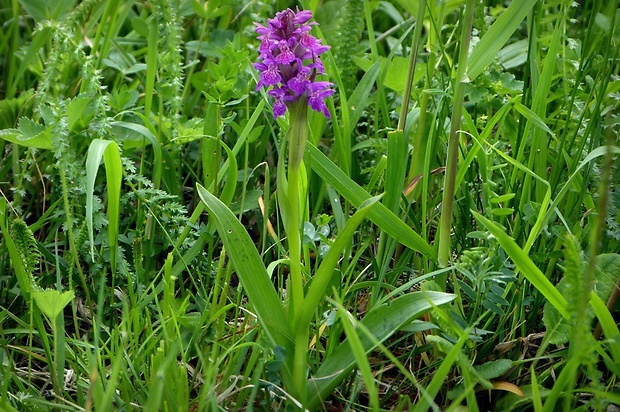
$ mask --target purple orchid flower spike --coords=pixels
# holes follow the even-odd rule
[[[302,100],[307,102],[310,108],[323,114],[329,119],[330,115],[324,100],[334,93],[333,84],[325,81],[316,81],[317,74],[324,74],[324,66],[319,56],[331,47],[322,44],[320,40],[309,34],[312,25],[317,23],[308,23],[312,16],[311,11],[301,11],[293,12],[290,8],[277,13],[274,19],[269,19],[267,27],[255,22],[258,37],[261,41],[259,59],[253,66],[261,73],[256,89],[273,87],[267,93],[276,99],[273,108],[274,118],[285,115],[288,103]]]

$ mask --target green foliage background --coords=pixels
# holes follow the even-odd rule
[[[453,0],[435,1],[306,0],[299,3],[234,0],[74,1],[0,0],[0,410],[277,410],[282,409],[341,410],[600,410],[619,404],[620,342],[617,301],[620,294],[620,148],[620,14],[617,1],[514,0],[510,1]],[[314,13],[313,34],[333,47],[324,59],[327,77],[337,91],[328,102],[331,119],[309,112],[309,135],[298,197],[301,206],[305,336],[299,337],[288,305],[289,255],[286,207],[278,190],[285,190],[287,118],[273,119],[267,94],[255,90],[258,73],[251,65],[259,53],[253,22],[264,24],[279,10],[298,7]],[[296,347],[307,351],[305,384],[291,384],[291,356]]]

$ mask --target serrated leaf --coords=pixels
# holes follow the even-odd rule
[[[21,146],[43,149],[47,149],[49,150],[53,148],[51,136],[50,132],[45,126],[38,124],[27,118],[21,118],[17,129],[6,129],[0,130],[0,138]]]

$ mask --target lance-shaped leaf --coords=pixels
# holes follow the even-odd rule
[[[214,222],[229,257],[249,299],[254,308],[256,316],[267,334],[275,345],[282,345],[288,353],[292,354],[292,335],[282,307],[282,303],[275,290],[273,284],[255,247],[246,230],[229,208],[216,197],[198,183],[197,188],[200,197],[209,212],[209,216]]]
[[[350,178],[315,146],[308,142],[306,155],[309,157],[309,163],[312,168],[324,181],[335,189],[348,201],[356,207],[360,207],[363,202],[371,198],[371,195]],[[414,250],[422,253],[433,261],[437,261],[437,254],[433,248],[417,233],[384,205],[379,203],[369,211],[368,218],[381,229],[404,245]]]
[[[361,322],[366,328],[374,334],[374,340],[365,335],[360,335],[359,339],[363,348],[367,353],[376,347],[376,342],[382,342],[406,324],[419,317],[430,310],[435,306],[446,304],[454,299],[454,295],[440,292],[414,292],[397,298],[389,302],[389,304],[378,305],[368,312]],[[355,356],[351,350],[349,343],[345,340],[323,363],[308,383],[307,389],[308,393],[308,408],[311,410],[317,406],[321,400],[326,398],[356,365]]]

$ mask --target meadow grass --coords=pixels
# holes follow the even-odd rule
[[[515,0],[504,2],[473,0],[435,1],[304,0],[299,3],[231,0],[152,2],[0,0],[0,387],[0,411],[144,410],[148,411],[281,410],[507,411],[610,410],[620,405],[620,336],[617,301],[620,296],[620,17],[618,1]],[[254,21],[264,25],[280,10],[297,8],[313,12],[312,35],[331,47],[321,58],[335,94],[326,100],[330,119],[312,110],[273,118],[273,98],[256,89],[258,49]]]

